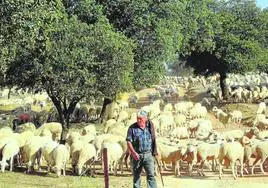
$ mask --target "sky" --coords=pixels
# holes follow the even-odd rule
[[[260,8],[264,8],[268,7],[268,0],[256,0],[257,6],[262,7]]]

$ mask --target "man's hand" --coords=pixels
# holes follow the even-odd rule
[[[134,152],[133,151],[132,156],[134,160],[139,160],[140,158],[138,154],[139,153]]]

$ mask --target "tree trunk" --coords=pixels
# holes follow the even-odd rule
[[[8,99],[10,99],[11,95],[11,89],[13,88],[8,88]]]
[[[104,120],[105,118],[105,113],[107,105],[111,104],[112,102],[113,101],[109,98],[104,98],[102,109],[100,114],[99,119],[101,120],[101,124]]]
[[[222,94],[223,99],[226,99],[228,97],[227,94],[227,89],[226,91],[227,88],[226,87],[225,80],[227,76],[227,74],[225,73],[220,73],[220,86]]]

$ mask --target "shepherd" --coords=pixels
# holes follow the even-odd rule
[[[148,120],[148,113],[142,109],[137,112],[137,122],[131,125],[128,130],[126,139],[129,152],[131,153],[131,159],[133,170],[133,188],[141,188],[141,174],[143,167],[145,171],[147,178],[147,188],[157,188],[157,184],[156,179],[154,175],[154,157],[158,155],[157,151],[154,126],[152,122]]]

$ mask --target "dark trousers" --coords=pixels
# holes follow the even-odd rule
[[[157,185],[156,180],[154,176],[154,158],[150,152],[149,153],[139,154],[140,156],[140,160],[137,161],[132,158],[133,176],[133,188],[141,188],[141,175],[142,169],[143,167],[145,171],[147,176],[147,187],[150,188],[157,188]]]

